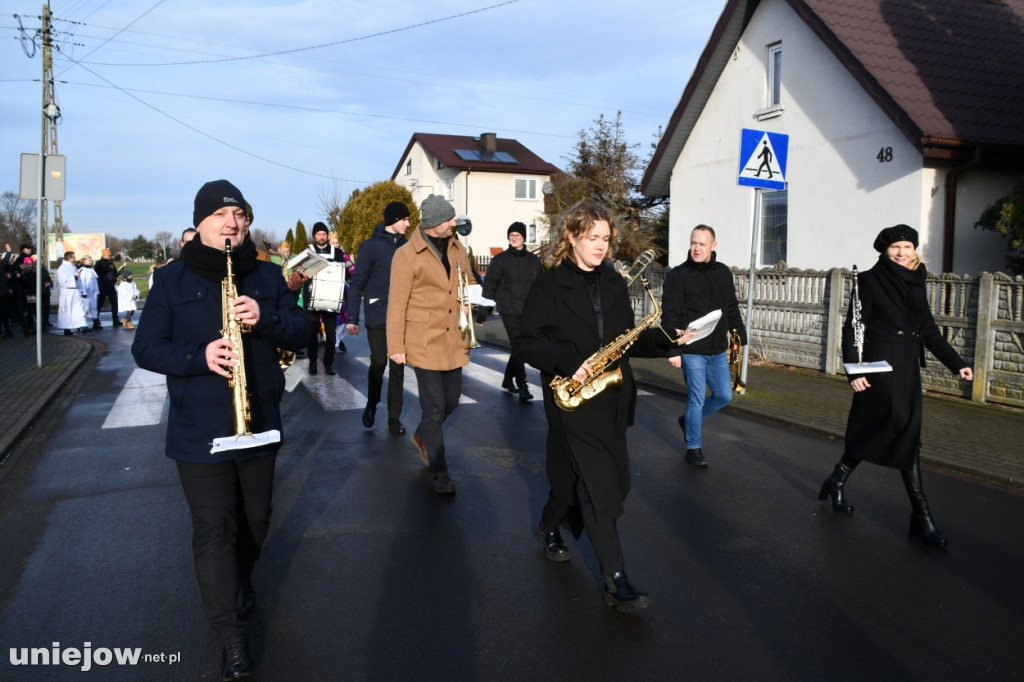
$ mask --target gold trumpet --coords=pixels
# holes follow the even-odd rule
[[[461,269],[461,263],[457,263],[457,274],[459,282],[458,287],[457,299],[459,303],[459,329],[462,335],[467,341],[467,349],[473,349],[482,347],[477,341],[471,312],[472,308],[469,291],[469,287],[467,274]]]

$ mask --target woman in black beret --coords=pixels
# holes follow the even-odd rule
[[[819,499],[831,498],[832,509],[851,514],[854,508],[844,498],[844,485],[851,472],[863,460],[900,470],[912,507],[909,536],[931,546],[944,547],[949,543],[933,522],[922,486],[920,467],[922,401],[920,368],[925,366],[925,347],[948,368],[964,380],[973,380],[972,369],[944,338],[934,321],[926,295],[926,268],[917,254],[918,234],[913,228],[901,224],[881,230],[873,245],[881,254],[873,268],[859,275],[859,296],[862,308],[861,321],[864,326],[863,361],[888,361],[893,371],[867,374],[848,374],[848,380],[855,393],[848,419],[843,456],[821,488]],[[851,301],[842,336],[844,363],[858,362],[858,352],[854,344],[853,305]]]

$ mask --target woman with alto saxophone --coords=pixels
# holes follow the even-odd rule
[[[166,375],[170,400],[165,455],[175,461],[192,520],[194,563],[206,620],[217,636],[223,651],[222,680],[232,680],[248,676],[252,667],[248,652],[249,616],[255,605],[251,574],[268,529],[275,461],[280,442],[211,454],[211,441],[235,434],[236,399],[228,379],[236,372],[244,376],[250,399],[252,431],[281,430],[280,402],[284,389],[284,377],[278,363],[278,347],[294,351],[304,346],[312,331],[304,313],[296,304],[294,289],[298,287],[297,275],[287,283],[275,264],[257,260],[257,249],[247,233],[245,201],[238,189],[224,179],[204,184],[195,197],[193,220],[199,235],[182,247],[180,259],[156,270],[131,350],[140,368]],[[239,349],[224,336],[223,306],[229,306],[229,316],[243,328],[244,365],[238,366]],[[222,302],[229,274],[225,243],[230,244],[235,297]]]
[[[921,482],[920,459],[922,411],[921,368],[925,363],[925,346],[948,368],[964,380],[973,380],[973,370],[944,338],[935,324],[925,292],[926,268],[916,252],[918,232],[905,224],[881,230],[873,246],[881,254],[872,269],[859,275],[860,315],[855,301],[851,301],[842,336],[844,361],[850,363],[886,360],[893,371],[847,375],[854,393],[846,430],[844,454],[822,486],[818,499],[830,498],[833,509],[850,515],[854,508],[845,499],[844,486],[851,472],[862,460],[899,470],[912,507],[909,536],[934,547],[946,547],[948,540],[934,525]],[[863,358],[859,357],[854,338],[863,324]]]
[[[605,388],[570,412],[558,406],[551,384],[556,375],[581,383],[588,380],[602,351],[634,325],[634,315],[625,281],[608,263],[616,235],[615,221],[608,208],[595,202],[581,201],[568,210],[559,226],[552,267],[536,278],[525,301],[517,343],[522,359],[541,371],[545,413],[549,424],[547,443],[547,473],[551,488],[536,534],[551,561],[566,561],[571,557],[559,529],[565,524],[577,538],[585,529],[596,554],[604,581],[603,602],[623,612],[649,607],[652,598],[634,587],[627,576],[616,525],[631,485],[625,428],[633,422],[636,390],[627,355],[666,358],[672,343],[660,329],[649,328],[639,334],[628,353],[623,353],[606,369],[621,370],[621,386]]]

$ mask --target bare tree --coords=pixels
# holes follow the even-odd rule
[[[175,235],[168,231],[158,231],[155,236],[154,241],[159,248],[162,256],[166,262],[168,255],[168,249]]]
[[[4,191],[0,197],[0,241],[11,244],[16,247],[24,243],[35,243],[36,227],[36,201],[21,199],[19,195],[12,191]]]

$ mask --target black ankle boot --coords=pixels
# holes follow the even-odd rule
[[[929,511],[926,509],[924,514],[914,513],[910,516],[909,538],[919,540],[925,544],[940,548],[945,548],[948,544],[948,540],[937,528],[934,523]]]
[[[916,457],[912,468],[908,470],[901,470],[901,475],[912,506],[912,514],[910,518],[909,537],[934,547],[945,548],[948,544],[948,539],[937,529],[931,516],[929,506],[922,485],[919,461]]]
[[[562,537],[558,528],[553,531],[546,531],[541,524],[535,531],[535,538],[545,546],[545,556],[550,560],[556,562],[562,562],[571,560],[571,554]]]
[[[642,609],[650,606],[653,602],[648,594],[637,589],[633,586],[624,572],[620,571],[611,576],[605,576],[606,587],[603,596],[603,600],[605,604],[612,607],[621,612],[627,612]]]
[[[844,500],[844,485],[849,475],[853,469],[841,463],[837,464],[832,473],[824,482],[818,496],[818,500],[824,500],[828,497],[831,497],[831,504],[833,509],[847,514],[852,514],[855,508]]]

